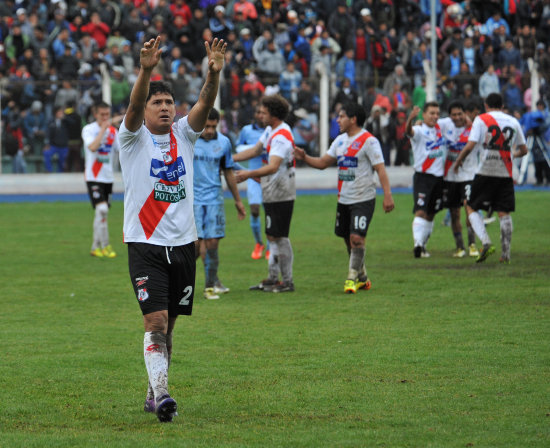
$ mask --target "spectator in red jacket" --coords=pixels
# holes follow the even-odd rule
[[[88,24],[80,28],[83,33],[87,33],[97,42],[99,49],[105,48],[108,36],[109,36],[110,30],[109,26],[105,23],[101,21],[100,15],[96,12],[91,14],[90,21]]]

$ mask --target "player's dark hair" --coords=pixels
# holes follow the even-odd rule
[[[485,102],[489,108],[494,109],[501,109],[503,106],[503,101],[502,96],[498,93],[490,93],[485,100]]]
[[[174,94],[170,84],[164,81],[152,81],[149,85],[149,91],[148,95],[146,99],[146,104],[153,95],[161,93],[165,93],[171,95],[173,100],[175,101]]]
[[[98,101],[100,102],[97,102],[93,105],[92,110],[93,113],[96,113],[98,109],[102,109],[106,108],[111,109],[111,105],[103,101]]]
[[[463,111],[465,110],[464,104],[459,100],[455,100],[451,102],[448,107],[448,113],[450,114],[452,110],[453,109],[457,108]]]
[[[214,120],[219,121],[220,119],[220,114],[217,109],[213,108],[212,108],[207,118],[209,120]]]
[[[270,95],[261,98],[261,105],[263,106],[268,110],[269,114],[281,120],[285,120],[288,115],[290,108],[289,104],[285,98],[278,94]]]
[[[470,112],[476,110],[476,109],[481,110],[483,109],[479,101],[472,100],[467,103],[466,102],[465,111],[466,111]]]
[[[360,127],[364,126],[365,121],[367,116],[365,110],[362,106],[355,102],[347,102],[342,105],[341,110],[343,110],[349,118],[356,117],[356,124]]]
[[[423,112],[426,112],[428,108],[432,107],[436,107],[439,108],[439,104],[435,101],[425,102],[423,109]]]

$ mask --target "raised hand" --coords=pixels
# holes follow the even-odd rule
[[[216,37],[212,42],[212,45],[205,41],[205,48],[207,53],[208,59],[208,67],[209,71],[214,73],[218,73],[222,70],[224,62],[225,55],[225,51],[227,47],[227,43],[224,42],[223,39],[218,40]]]
[[[145,42],[143,47],[140,51],[140,64],[143,69],[152,69],[159,63],[162,52],[159,48],[160,44],[160,36],[157,36],[156,39],[152,39],[147,42]]]

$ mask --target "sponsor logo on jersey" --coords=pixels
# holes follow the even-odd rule
[[[167,166],[163,160],[153,159],[152,158],[151,163],[150,176],[172,183],[178,182],[180,177],[186,174],[185,165],[181,156],[179,156],[174,163]]]
[[[172,203],[176,203],[181,200],[186,198],[185,184],[181,182],[176,185],[167,185],[158,181],[154,186],[154,199],[157,201]]]
[[[348,170],[346,171],[339,171],[338,176],[338,180],[341,181],[351,181],[355,180],[355,171],[353,170]]]
[[[338,167],[353,168],[357,167],[358,165],[358,161],[357,157],[348,156],[344,155],[340,155],[342,156],[338,156],[337,161]]]

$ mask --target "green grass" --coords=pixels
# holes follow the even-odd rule
[[[110,217],[111,238],[120,256],[113,260],[99,260],[88,256],[93,215],[89,203],[0,204],[1,316],[0,403],[0,447],[152,447],[156,446],[213,447],[545,447],[550,445],[550,257],[550,212],[548,192],[518,192],[510,267],[498,264],[498,252],[479,266],[470,259],[451,259],[454,245],[450,229],[441,226],[439,214],[429,247],[432,259],[412,259],[411,195],[396,195],[396,212],[384,215],[379,204],[367,240],[367,265],[374,288],[351,296],[342,294],[348,259],[343,242],[333,235],[335,196],[299,196],[290,233],[295,255],[295,293],[279,295],[248,291],[248,286],[266,276],[266,261],[251,261],[252,239],[248,222],[237,222],[233,204],[227,203],[227,236],[220,245],[220,278],[232,291],[219,302],[202,300],[203,272],[199,266],[194,315],[179,319],[174,338],[174,358],[170,373],[171,394],[178,400],[180,415],[173,424],[160,425],[154,416],[141,411],[147,382],[142,353],[142,320],[129,280],[125,247],[121,242],[122,202],[114,202]],[[487,227],[494,242],[499,243],[498,223]]]

